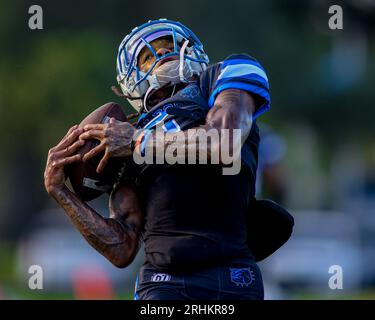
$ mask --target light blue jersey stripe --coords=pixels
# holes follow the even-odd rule
[[[225,60],[222,65],[222,68],[224,68],[230,65],[247,64],[257,66],[263,70],[264,72],[265,70],[262,66],[257,60],[248,58],[240,58],[242,59],[236,58],[229,58]]]
[[[221,92],[227,89],[235,89],[244,90],[249,92],[254,93],[260,96],[266,100],[266,103],[259,108],[253,115],[252,118],[253,120],[257,118],[258,116],[266,111],[270,108],[270,97],[268,91],[258,86],[253,85],[241,82],[229,82],[223,84],[216,88],[212,94],[209,99],[209,107],[213,106],[217,95]]]
[[[268,82],[268,79],[266,74],[262,69],[257,66],[249,64],[236,64],[234,65],[229,65],[222,69],[220,74],[218,78],[218,80],[222,79],[239,77],[251,74],[255,74],[263,78]]]
[[[259,86],[263,86],[264,88],[269,89],[269,85],[265,78],[255,74],[248,74],[243,76],[235,78],[223,78],[217,81],[216,82],[216,87],[220,86],[221,84],[233,81],[235,82],[238,81],[242,81],[246,83],[251,83],[255,85],[258,84]]]

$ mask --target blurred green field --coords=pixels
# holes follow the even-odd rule
[[[6,299],[27,300],[77,300],[72,293],[51,293],[41,291],[21,290],[10,290]],[[125,293],[114,296],[114,300],[133,300],[133,293],[129,292],[130,293]]]
[[[31,290],[27,288],[25,283],[23,283],[17,278],[16,269],[16,251],[14,247],[2,244],[0,246],[0,300],[3,299],[1,292],[5,295],[5,299],[30,300],[75,300],[76,298],[72,292],[67,292],[63,293],[59,292],[49,292],[45,290]],[[324,295],[306,292],[301,292],[295,293],[288,297],[288,299],[297,300],[375,300],[375,288],[353,293],[347,294],[343,291],[341,292],[337,291],[329,295]],[[133,292],[116,292],[114,299],[117,300],[133,300]]]
[[[13,246],[0,244],[0,300],[4,299],[31,300],[72,300],[76,299],[72,291],[64,293],[58,292],[51,292],[44,290],[30,290],[27,286],[27,284],[22,282],[17,276],[16,269],[16,250]],[[120,300],[133,300],[133,292],[123,292],[119,293],[117,291],[113,299]]]

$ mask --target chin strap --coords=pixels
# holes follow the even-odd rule
[[[147,108],[147,99],[149,95],[155,88],[154,86],[150,86],[147,90],[144,96],[143,102],[143,106],[144,110],[149,111]]]
[[[186,40],[183,44],[180,51],[180,59],[179,72],[179,76],[181,81],[184,82],[186,81],[183,73],[185,60],[184,58],[184,54],[187,46],[189,42],[189,40]]]

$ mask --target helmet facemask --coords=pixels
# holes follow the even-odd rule
[[[209,61],[198,38],[187,28],[180,23],[161,19],[149,22],[138,28],[133,29],[132,33],[124,39],[119,48],[117,63],[117,69],[118,73],[117,80],[125,96],[133,107],[138,111],[147,110],[147,98],[150,93],[163,87],[191,81],[195,75],[199,75],[207,66]],[[150,42],[163,37],[172,37],[174,50],[158,57]],[[141,71],[137,64],[138,57],[142,49],[147,47],[154,56],[155,60],[147,71]],[[158,62],[169,57],[177,57],[178,59],[168,61],[155,68]]]

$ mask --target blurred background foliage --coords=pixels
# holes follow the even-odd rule
[[[43,173],[47,152],[67,130],[95,108],[109,101],[120,102],[128,112],[132,112],[127,102],[115,96],[109,88],[115,83],[115,61],[118,46],[122,39],[132,28],[149,20],[164,17],[180,21],[190,27],[200,38],[212,62],[218,62],[230,54],[244,52],[256,57],[267,70],[271,87],[272,109],[259,120],[269,125],[283,135],[288,147],[284,160],[287,179],[286,196],[283,202],[290,208],[303,209],[342,209],[339,201],[346,193],[346,189],[338,194],[342,174],[348,172],[355,176],[358,170],[364,172],[363,177],[368,177],[375,167],[374,137],[375,101],[374,79],[375,63],[374,1],[268,0],[264,1],[225,0],[215,1],[132,1],[126,0],[90,1],[20,1],[0,0],[0,143],[1,147],[0,168],[0,239],[4,248],[15,244],[30,231],[30,225],[44,209],[52,205],[44,190]],[[344,10],[344,30],[329,30],[328,25],[328,8],[330,4],[341,4]],[[28,9],[33,3],[43,7],[43,30],[30,30],[28,26]],[[0,282],[10,280],[9,267],[2,267],[12,254],[0,248]],[[354,187],[350,179],[343,181],[348,190]],[[337,171],[337,163],[343,163],[341,171]]]

